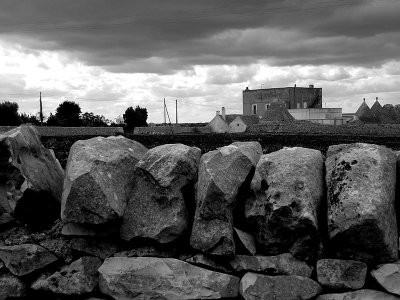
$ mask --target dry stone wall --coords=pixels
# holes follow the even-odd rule
[[[180,144],[168,144],[149,149],[134,141],[121,137],[95,138],[76,142],[71,148],[65,173],[41,144],[38,133],[30,127],[23,126],[0,136],[0,160],[1,164],[0,193],[0,299],[18,298],[45,299],[400,299],[400,263],[398,259],[398,202],[396,172],[397,154],[386,147],[369,144],[347,144],[331,146],[325,158],[318,150],[303,148],[287,148],[264,155],[258,142],[238,142],[201,155],[200,149]],[[28,189],[23,188],[25,181],[33,182],[27,174],[35,173],[39,161],[44,162],[47,168],[40,168],[40,177],[55,180],[54,174],[62,174],[62,179],[48,186],[55,187],[53,194],[44,185],[33,185]],[[57,215],[43,223],[42,215],[34,216],[37,211],[51,212],[48,207],[57,207]],[[28,147],[28,141],[37,141],[32,149]]]

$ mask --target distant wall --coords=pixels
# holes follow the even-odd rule
[[[41,136],[107,136],[120,134],[124,133],[123,127],[57,127],[45,126],[41,127],[39,126],[35,126]],[[5,132],[12,129],[17,126],[0,126],[0,132]]]
[[[134,130],[134,134],[143,135],[166,135],[173,134],[171,135],[179,134],[183,134],[204,133],[211,132],[210,128],[205,126],[197,127],[179,126],[174,125],[170,126],[158,126],[140,127],[136,127]]]

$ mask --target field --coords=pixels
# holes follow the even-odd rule
[[[274,134],[270,133],[266,134],[202,134],[180,135],[135,135],[125,134],[126,137],[141,143],[148,148],[151,148],[159,145],[173,143],[182,143],[191,146],[199,147],[204,153],[229,144],[236,141],[258,141],[262,146],[264,154],[279,150],[284,147],[305,147],[319,150],[325,155],[329,146],[335,144],[360,142],[384,145],[395,150],[400,150],[400,136],[384,136],[362,135],[344,135],[322,134],[294,134],[284,133]],[[46,148],[53,149],[62,166],[65,167],[70,147],[76,141],[91,138],[91,136],[65,136],[63,137],[42,137],[42,141]]]

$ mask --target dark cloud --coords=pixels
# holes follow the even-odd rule
[[[337,64],[374,66],[389,60],[397,60],[400,55],[400,19],[397,14],[400,9],[400,2],[396,0],[329,0],[241,1],[237,0],[221,1],[170,0],[166,1],[147,0],[137,1],[106,1],[90,0],[84,1],[48,0],[24,1],[2,0],[0,4],[0,38],[16,41],[33,50],[51,50],[62,51],[91,65],[101,66],[112,72],[152,72],[162,74],[172,73],[178,70],[189,69],[194,65],[244,65],[264,61],[270,64],[285,66],[301,64]]]

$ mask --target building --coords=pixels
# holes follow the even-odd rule
[[[284,102],[287,109],[314,108],[322,108],[322,88],[315,88],[312,84],[308,87],[297,87],[296,85],[293,87],[275,88],[250,90],[247,86],[243,93],[243,115],[255,115],[262,116],[271,104],[274,99],[278,98]]]
[[[343,117],[342,108],[302,108],[300,109],[288,109],[289,113],[297,120],[306,120],[314,123],[326,125],[342,125],[346,123]]]
[[[277,98],[275,98],[270,104],[267,109],[263,114],[261,118],[261,123],[265,123],[273,121],[294,121],[295,119],[289,112],[286,106],[284,101]]]
[[[228,123],[229,125],[229,132],[233,133],[237,133],[244,132],[247,130],[248,126],[257,124],[261,121],[260,120],[258,116],[254,115],[247,116],[237,115],[232,121]],[[227,117],[229,116],[228,114]]]
[[[213,133],[236,133],[245,132],[248,126],[251,125],[258,124],[260,120],[259,116],[253,115],[249,116],[245,116],[238,114],[225,114],[225,109],[226,108],[222,107],[222,115],[219,110],[216,112],[216,116],[211,120],[207,126]]]

